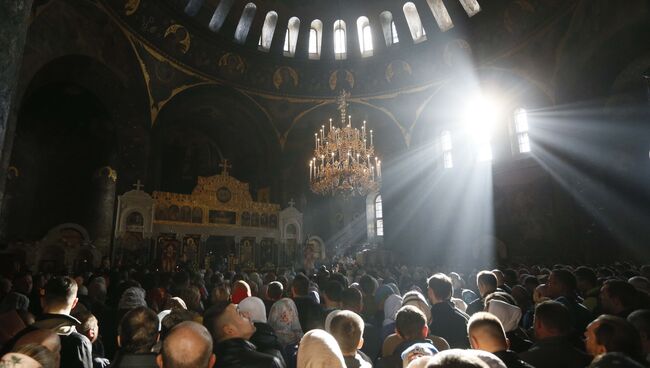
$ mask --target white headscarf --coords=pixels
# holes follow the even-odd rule
[[[342,310],[334,310],[328,314],[325,320],[325,330],[329,333],[331,333],[331,323],[334,318],[342,312]]]
[[[293,300],[289,298],[284,298],[275,302],[271,308],[268,320],[268,324],[272,327],[276,334],[281,345],[283,346],[297,342],[303,335],[303,334],[299,320],[297,308]]]
[[[521,309],[518,307],[502,301],[494,299],[489,302],[488,307],[486,311],[496,316],[501,322],[504,328],[504,331],[507,332],[517,329],[522,315]]]
[[[427,324],[430,324],[432,318],[431,314],[431,310],[429,305],[426,300],[423,294],[417,291],[413,290],[406,293],[403,298],[402,302],[402,306],[410,305],[415,307],[419,310],[425,314],[427,320]]]
[[[314,329],[305,334],[301,340],[297,355],[297,368],[347,368],[340,348],[335,338],[324,330]]]
[[[267,323],[266,309],[264,303],[261,299],[257,297],[252,296],[244,299],[240,302],[238,306],[240,311],[247,312],[249,316],[253,322],[258,322]]]
[[[401,308],[402,304],[402,297],[398,295],[393,294],[388,297],[384,303],[384,316],[383,327],[395,322],[397,311]]]

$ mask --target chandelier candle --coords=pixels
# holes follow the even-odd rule
[[[329,131],[324,124],[315,135],[315,146],[313,156],[309,163],[310,177],[310,187],[313,192],[322,195],[340,195],[346,197],[352,195],[365,195],[379,190],[381,183],[381,161],[376,157],[373,142],[373,131],[370,129],[370,142],[368,146],[366,122],[364,120],[361,129],[353,127],[351,115],[347,115],[347,99],[350,94],[343,90],[338,99],[338,109],[340,113],[340,127],[334,125],[332,119],[329,119]]]

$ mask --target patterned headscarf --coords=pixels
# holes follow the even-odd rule
[[[269,325],[274,329],[279,341],[283,346],[297,342],[303,335],[299,320],[297,308],[293,300],[289,298],[284,298],[275,302],[271,308],[268,320]]]

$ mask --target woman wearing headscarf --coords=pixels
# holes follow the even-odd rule
[[[516,306],[497,299],[491,299],[486,306],[486,311],[496,316],[501,322],[507,337],[510,341],[510,349],[518,353],[528,350],[532,346],[532,342],[528,338],[524,331],[520,328],[519,323],[522,316],[522,312],[520,308]]]
[[[274,303],[271,309],[268,322],[275,332],[281,345],[286,346],[298,342],[303,335],[298,316],[297,308],[293,300],[289,298],[283,298]]]
[[[346,368],[343,355],[339,346],[335,338],[324,330],[314,329],[304,335],[300,342],[297,359],[297,368]]]
[[[383,310],[384,312],[384,319],[382,325],[382,334],[381,338],[383,340],[395,331],[395,320],[397,312],[402,305],[402,297],[395,294],[391,294],[385,301]]]
[[[263,301],[257,297],[248,297],[241,301],[238,306],[240,311],[248,317],[254,323],[256,330],[252,337],[248,340],[251,342],[259,349],[257,350],[267,353],[275,353],[269,350],[276,350],[279,354],[283,349],[274,330],[267,322],[266,309]]]
[[[238,304],[244,299],[248,297],[252,296],[250,286],[244,280],[238,280],[233,283],[231,300],[234,304]]]

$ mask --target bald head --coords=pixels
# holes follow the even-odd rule
[[[174,326],[163,342],[162,353],[158,355],[157,360],[158,367],[163,368],[210,368],[214,366],[215,362],[215,357],[212,351],[213,345],[211,335],[205,327],[195,322],[187,321]]]
[[[489,352],[496,352],[508,349],[509,343],[506,337],[503,326],[498,318],[490,313],[484,312],[477,312],[472,316],[468,322],[468,333],[472,348]]]

